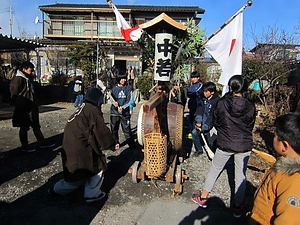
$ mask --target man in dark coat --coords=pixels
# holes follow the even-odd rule
[[[100,190],[104,178],[103,173],[107,168],[105,156],[102,151],[108,149],[115,150],[115,142],[109,129],[105,124],[101,110],[101,105],[103,102],[103,93],[97,88],[91,88],[87,91],[85,101],[70,117],[65,127],[62,148],[62,155],[64,179],[57,182],[53,187],[49,189],[49,194],[54,194],[65,195],[84,185],[84,197],[86,202],[92,202],[100,200],[104,198],[106,194]]]
[[[33,78],[34,66],[30,61],[26,61],[21,64],[20,68],[10,83],[10,90],[12,101],[15,107],[13,115],[12,122],[14,127],[20,127],[19,134],[21,145],[21,150],[25,152],[32,152],[36,149],[28,147],[28,130],[32,127],[35,136],[40,145],[41,148],[53,147],[55,144],[47,143],[40,129],[41,127],[39,121],[39,113],[38,106],[35,100],[33,85]]]

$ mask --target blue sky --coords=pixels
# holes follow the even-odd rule
[[[263,36],[269,27],[276,27],[280,30],[284,30],[293,36],[300,38],[300,0],[253,0],[253,5],[244,11],[244,46],[248,49],[254,47],[254,36]],[[69,3],[106,4],[106,0],[33,0],[29,1],[23,0],[0,0],[0,31],[4,35],[10,35],[10,27],[9,22],[10,16],[9,11],[9,7],[13,7],[13,36],[19,37],[22,31],[26,31],[27,34],[33,37],[34,35],[41,36],[41,24],[34,24],[34,20],[36,16],[42,16],[38,8],[41,5],[55,4],[55,2],[62,3]],[[204,30],[206,35],[209,36],[216,30],[246,3],[246,0],[189,0],[185,1],[179,0],[166,0],[162,1],[146,0],[114,0],[114,5],[123,4],[148,5],[174,5],[178,6],[182,5],[197,6],[205,10],[205,15],[199,15],[202,19],[199,26]],[[298,31],[294,28],[298,26]],[[253,31],[255,35],[253,36]]]

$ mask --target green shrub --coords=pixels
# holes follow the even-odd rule
[[[139,90],[142,95],[144,100],[149,100],[150,96],[149,90],[153,87],[153,74],[146,71],[142,75],[137,78],[136,86]]]

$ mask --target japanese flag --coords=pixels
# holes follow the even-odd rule
[[[114,4],[111,4],[113,10],[115,14],[118,28],[119,28],[120,32],[126,41],[136,41],[141,37],[142,33],[142,28],[141,30],[138,26],[131,28],[127,22],[118,10]]]
[[[222,72],[218,82],[219,83],[226,86],[230,78],[234,75],[242,75],[242,64],[243,38],[242,40],[243,34],[243,11],[237,13],[233,20],[228,24],[218,33],[209,40],[204,46],[207,50],[212,56],[220,65],[222,69]]]

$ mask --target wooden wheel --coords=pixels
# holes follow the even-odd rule
[[[144,140],[143,142],[144,136],[144,119],[145,115],[144,117],[143,104],[140,108],[139,115],[138,114],[137,129],[137,138],[138,142],[142,147],[144,143],[143,144]]]
[[[174,149],[177,151],[181,149],[182,147],[183,124],[183,106],[172,102],[169,102],[167,107],[168,113],[168,124],[169,138],[172,144]]]
[[[140,163],[140,161],[135,161],[131,168],[132,168],[132,179],[133,183],[138,183],[139,179],[137,177],[139,167]]]
[[[183,184],[182,183],[182,169],[181,165],[178,165],[176,169],[175,176],[175,183],[179,185]]]

